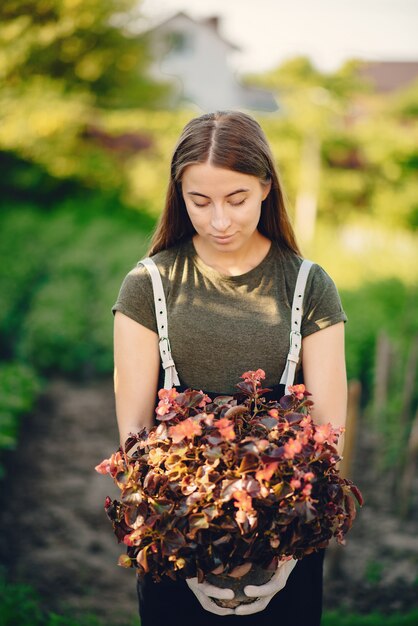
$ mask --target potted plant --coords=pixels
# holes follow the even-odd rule
[[[314,423],[308,411],[313,404],[304,385],[295,385],[278,401],[266,401],[265,396],[269,389],[262,389],[263,369],[243,373],[236,395],[211,398],[200,391],[190,389],[182,393],[161,388],[156,413],[159,424],[130,435],[124,446],[94,468],[100,473],[110,475],[121,491],[120,501],[106,498],[105,509],[118,540],[128,546],[117,562],[124,567],[136,567],[138,577],[149,572],[157,582],[165,575],[173,579],[195,577],[235,589],[235,600],[221,603],[232,607],[242,601],[254,601],[241,592],[246,584],[261,584],[270,578],[280,559],[300,558],[327,545],[334,536],[341,545],[356,515],[355,499],[362,505],[361,492],[351,481],[340,476],[337,466],[340,457],[335,446],[343,429]]]

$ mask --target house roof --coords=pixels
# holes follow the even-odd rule
[[[216,34],[221,41],[222,41],[232,50],[240,51],[242,48],[235,44],[229,41],[219,33],[219,16],[214,15],[209,17],[203,18],[199,20],[193,18],[189,15],[183,11],[179,11],[159,22],[150,28],[147,29],[146,32],[152,32],[159,29],[162,26],[168,24],[175,19],[179,17],[182,17],[197,25],[205,25],[215,31]]]
[[[397,90],[407,86],[411,82],[418,79],[418,61],[365,61],[359,68],[360,76],[370,81],[377,92],[389,92]]]

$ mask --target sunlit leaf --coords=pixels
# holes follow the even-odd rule
[[[133,567],[131,558],[127,555],[125,554],[121,554],[118,559],[118,565],[125,568],[129,568]]]

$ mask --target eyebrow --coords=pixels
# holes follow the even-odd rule
[[[229,197],[238,193],[243,192],[247,192],[251,190],[246,188],[242,188],[227,194],[226,198],[227,197]],[[209,198],[209,196],[207,196],[199,192],[191,191],[186,193],[189,195],[194,195],[206,198]]]

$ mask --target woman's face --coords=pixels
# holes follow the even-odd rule
[[[187,211],[191,221],[201,241],[220,251],[224,250],[230,252],[239,250],[257,234],[257,226],[260,218],[262,201],[266,198],[270,190],[271,183],[263,185],[257,177],[226,169],[212,166],[208,163],[190,165],[185,168],[182,178],[182,192]]]

